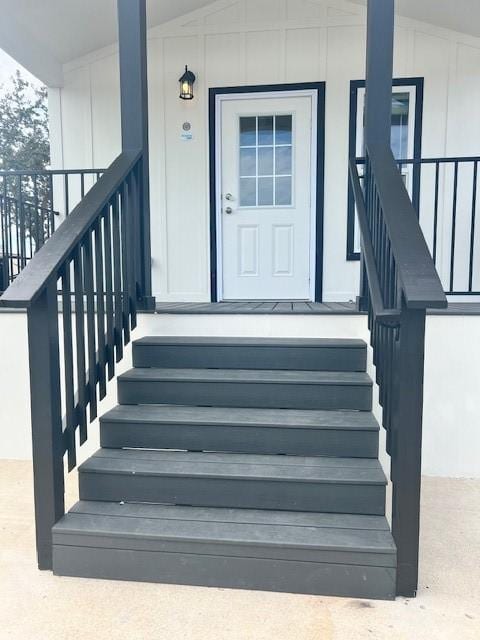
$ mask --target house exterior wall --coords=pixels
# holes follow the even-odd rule
[[[323,290],[325,300],[352,300],[358,291],[358,263],[346,261],[347,207],[347,172],[350,81],[364,78],[365,61],[365,13],[363,7],[336,0],[220,0],[203,9],[148,32],[153,293],[159,301],[206,301],[210,300],[208,154],[208,87],[326,81],[325,197]],[[480,98],[480,39],[398,17],[395,36],[394,77],[424,77],[424,95],[422,156],[471,155],[480,152],[480,120],[477,115]],[[55,167],[106,167],[120,150],[120,131],[118,57],[116,47],[107,48],[66,65],[64,88],[50,90],[51,112],[52,158]],[[187,63],[197,76],[194,101],[178,100],[178,78]],[[187,143],[181,139],[181,126],[186,120],[192,124],[193,139]],[[439,251],[448,256],[449,230],[439,237]]]
[[[480,316],[429,315],[426,324],[423,447],[423,463],[422,470],[424,475],[452,477],[480,477],[480,431],[478,427],[478,363],[480,359]],[[366,318],[362,316],[232,315],[162,315],[140,314],[133,338],[138,339],[145,335],[220,335],[286,337],[312,337],[359,338],[369,341]],[[2,355],[2,366],[0,370],[0,386],[2,393],[0,428],[0,458],[27,459],[31,457],[30,409],[26,312],[0,311],[0,351]],[[99,447],[99,428],[97,421],[89,427],[89,437],[87,443],[79,449],[79,462],[83,461]],[[116,378],[108,383],[107,397],[99,404],[98,414],[101,415],[116,405]],[[124,359],[119,363],[118,374],[131,367],[131,349],[127,347]],[[385,452],[385,433],[382,428],[380,447],[381,461],[387,471],[389,462]],[[381,414],[375,385],[373,404],[375,414],[380,421]],[[374,378],[370,348],[369,350],[368,372]]]

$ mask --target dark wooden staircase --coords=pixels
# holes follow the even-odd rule
[[[79,468],[80,500],[53,528],[53,560],[55,573],[65,575],[375,598],[395,597],[396,549],[384,514],[386,478],[377,459],[379,427],[371,412],[372,383],[366,372],[366,344],[359,340],[209,338],[154,338],[139,339],[133,346],[134,368],[118,378],[119,405],[101,418],[101,448]]]

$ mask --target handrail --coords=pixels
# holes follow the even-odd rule
[[[141,156],[141,151],[126,151],[119,155],[109,168],[84,197],[53,235],[32,258],[0,298],[0,306],[28,308],[41,292],[50,278],[55,276],[59,268],[72,251],[79,240],[97,218],[108,201],[119,187],[128,171],[132,169]]]
[[[19,176],[39,176],[62,175],[69,174],[73,175],[90,174],[100,174],[105,173],[106,169],[104,168],[100,169],[96,168],[82,168],[80,169],[44,169],[40,170],[34,169],[8,170],[0,170],[0,177]]]
[[[378,197],[383,211],[384,220],[403,291],[407,308],[445,308],[447,304],[446,297],[420,226],[413,206],[403,181],[400,177],[397,164],[390,150],[379,145],[367,148],[368,158],[367,169],[377,177],[376,184]]]
[[[398,165],[410,164],[414,165],[417,164],[433,164],[440,163],[444,164],[459,163],[463,163],[480,162],[480,156],[449,156],[443,157],[427,157],[405,158],[395,159],[395,163]],[[365,157],[355,157],[357,164],[365,164]]]
[[[69,471],[77,464],[77,435],[81,445],[87,440],[87,425],[97,417],[97,402],[106,396],[108,382],[115,374],[116,365],[123,357],[124,349],[136,324],[137,306],[146,299],[141,275],[142,239],[141,213],[145,196],[142,191],[144,159],[142,151],[133,150],[122,152],[48,240],[29,261],[0,299],[0,306],[27,308],[35,509],[38,563],[40,568],[52,568],[52,527],[64,514],[64,458],[66,453]]]

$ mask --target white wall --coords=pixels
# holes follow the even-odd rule
[[[349,82],[364,77],[365,33],[364,9],[340,0],[220,0],[192,14],[151,30],[148,35],[153,271],[154,293],[159,300],[180,300],[201,301],[209,299],[209,244],[207,98],[209,86],[316,81],[326,81],[326,160],[325,187],[324,300],[347,300],[357,294],[358,263],[346,262],[346,200],[349,104]],[[480,147],[480,120],[477,114],[480,101],[480,39],[398,17],[396,27],[394,73],[395,77],[424,76],[423,156],[479,153]],[[64,89],[52,91],[52,156],[59,167],[106,166],[120,150],[118,55],[113,46],[66,65]],[[178,100],[178,78],[187,62],[197,77],[193,102]],[[440,258],[448,264],[449,241],[447,231],[439,240]],[[188,120],[193,124],[193,141],[180,140],[181,124]]]
[[[480,477],[480,432],[478,419],[480,343],[480,317],[444,316],[428,316],[426,336],[425,388],[423,443],[423,471],[424,475],[460,477]],[[138,327],[133,337],[138,338],[144,335],[217,335],[295,337],[356,337],[368,340],[365,316],[286,316],[238,315],[234,316],[186,315],[138,315]],[[26,459],[31,456],[30,435],[28,362],[25,313],[0,312],[0,352],[3,356],[0,371],[0,388],[3,394],[0,409],[0,458]],[[89,426],[89,439],[79,452],[79,461],[83,460],[98,448],[98,422]],[[107,398],[99,404],[99,416],[116,404],[116,380],[109,384]],[[119,373],[131,367],[131,351],[127,349],[125,358],[120,364]],[[389,462],[385,455],[385,435],[382,428],[380,451],[383,464],[386,468]],[[378,419],[381,419],[376,386],[374,392],[374,409]],[[374,375],[369,349],[369,374]]]

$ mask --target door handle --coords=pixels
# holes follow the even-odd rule
[[[232,201],[233,199],[233,195],[230,193],[226,193],[225,195],[225,199],[229,201]]]
[[[233,211],[232,207],[229,206],[225,208],[224,211],[227,214],[232,214],[233,212]]]

